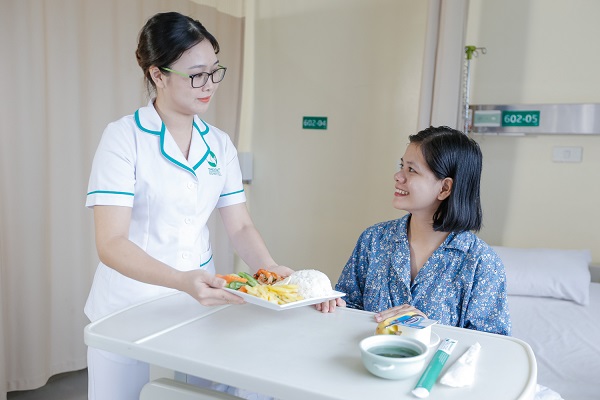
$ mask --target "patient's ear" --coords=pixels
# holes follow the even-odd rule
[[[440,192],[438,195],[438,200],[444,200],[450,196],[452,190],[453,184],[453,179],[449,177],[447,177],[442,180],[442,184]]]

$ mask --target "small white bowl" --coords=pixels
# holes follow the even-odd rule
[[[428,353],[428,346],[416,339],[393,335],[376,335],[365,338],[359,343],[362,361],[368,371],[377,376],[387,379],[404,379],[417,374],[423,370]]]

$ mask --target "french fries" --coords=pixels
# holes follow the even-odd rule
[[[248,286],[246,289],[247,293],[271,302],[280,305],[301,300],[304,298],[298,294],[298,286],[289,284],[287,285],[259,285],[252,287]]]

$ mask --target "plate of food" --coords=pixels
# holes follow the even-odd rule
[[[222,275],[217,275],[227,281],[226,290],[241,297],[249,303],[278,311],[315,304],[345,296],[345,293],[333,290],[329,278],[323,273],[317,270],[300,270],[295,272],[287,278],[283,278],[272,272],[262,269],[253,275],[242,272],[236,274]]]

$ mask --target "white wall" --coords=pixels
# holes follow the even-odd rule
[[[410,134],[416,130],[428,1],[364,0],[256,0],[253,100],[252,137],[241,150],[255,152],[254,182],[247,187],[250,212],[278,262],[297,268],[319,268],[336,280],[361,231],[373,223],[401,216],[390,206],[394,169]],[[600,208],[594,205],[600,194],[600,136],[563,135],[528,137],[477,137],[484,153],[483,193],[484,225],[481,235],[489,244],[526,247],[591,248],[594,262],[600,262]],[[595,73],[600,57],[592,42],[600,33],[595,17],[600,14],[600,2],[589,0],[504,0],[470,0],[467,43],[487,47],[488,53],[472,62],[471,100],[472,104],[600,102],[600,77]],[[580,146],[584,148],[582,164],[560,164],[550,161],[553,146]],[[328,131],[301,130],[304,115],[321,115],[329,117]]]
[[[501,2],[493,0],[470,0],[467,44],[486,47],[488,53],[472,61],[471,104],[600,103],[600,76],[598,69],[600,54],[596,41],[600,34],[600,2],[593,0],[505,0]],[[491,244],[521,247],[585,248],[592,249],[594,263],[600,262],[600,208],[597,203],[600,196],[600,136],[566,135],[542,135],[533,137],[506,137],[478,136],[484,155],[484,173],[482,187],[485,224],[481,236]],[[583,162],[574,164],[551,162],[553,146],[579,146],[583,148]]]
[[[258,0],[256,4],[254,114],[251,148],[254,154],[254,182],[247,187],[249,207],[254,220],[277,261],[295,269],[316,268],[327,273],[335,283],[362,230],[375,223],[399,217],[400,213],[391,206],[394,187],[393,175],[410,135],[416,131],[428,2],[405,0],[302,0]],[[328,130],[302,130],[302,116],[328,116]]]

